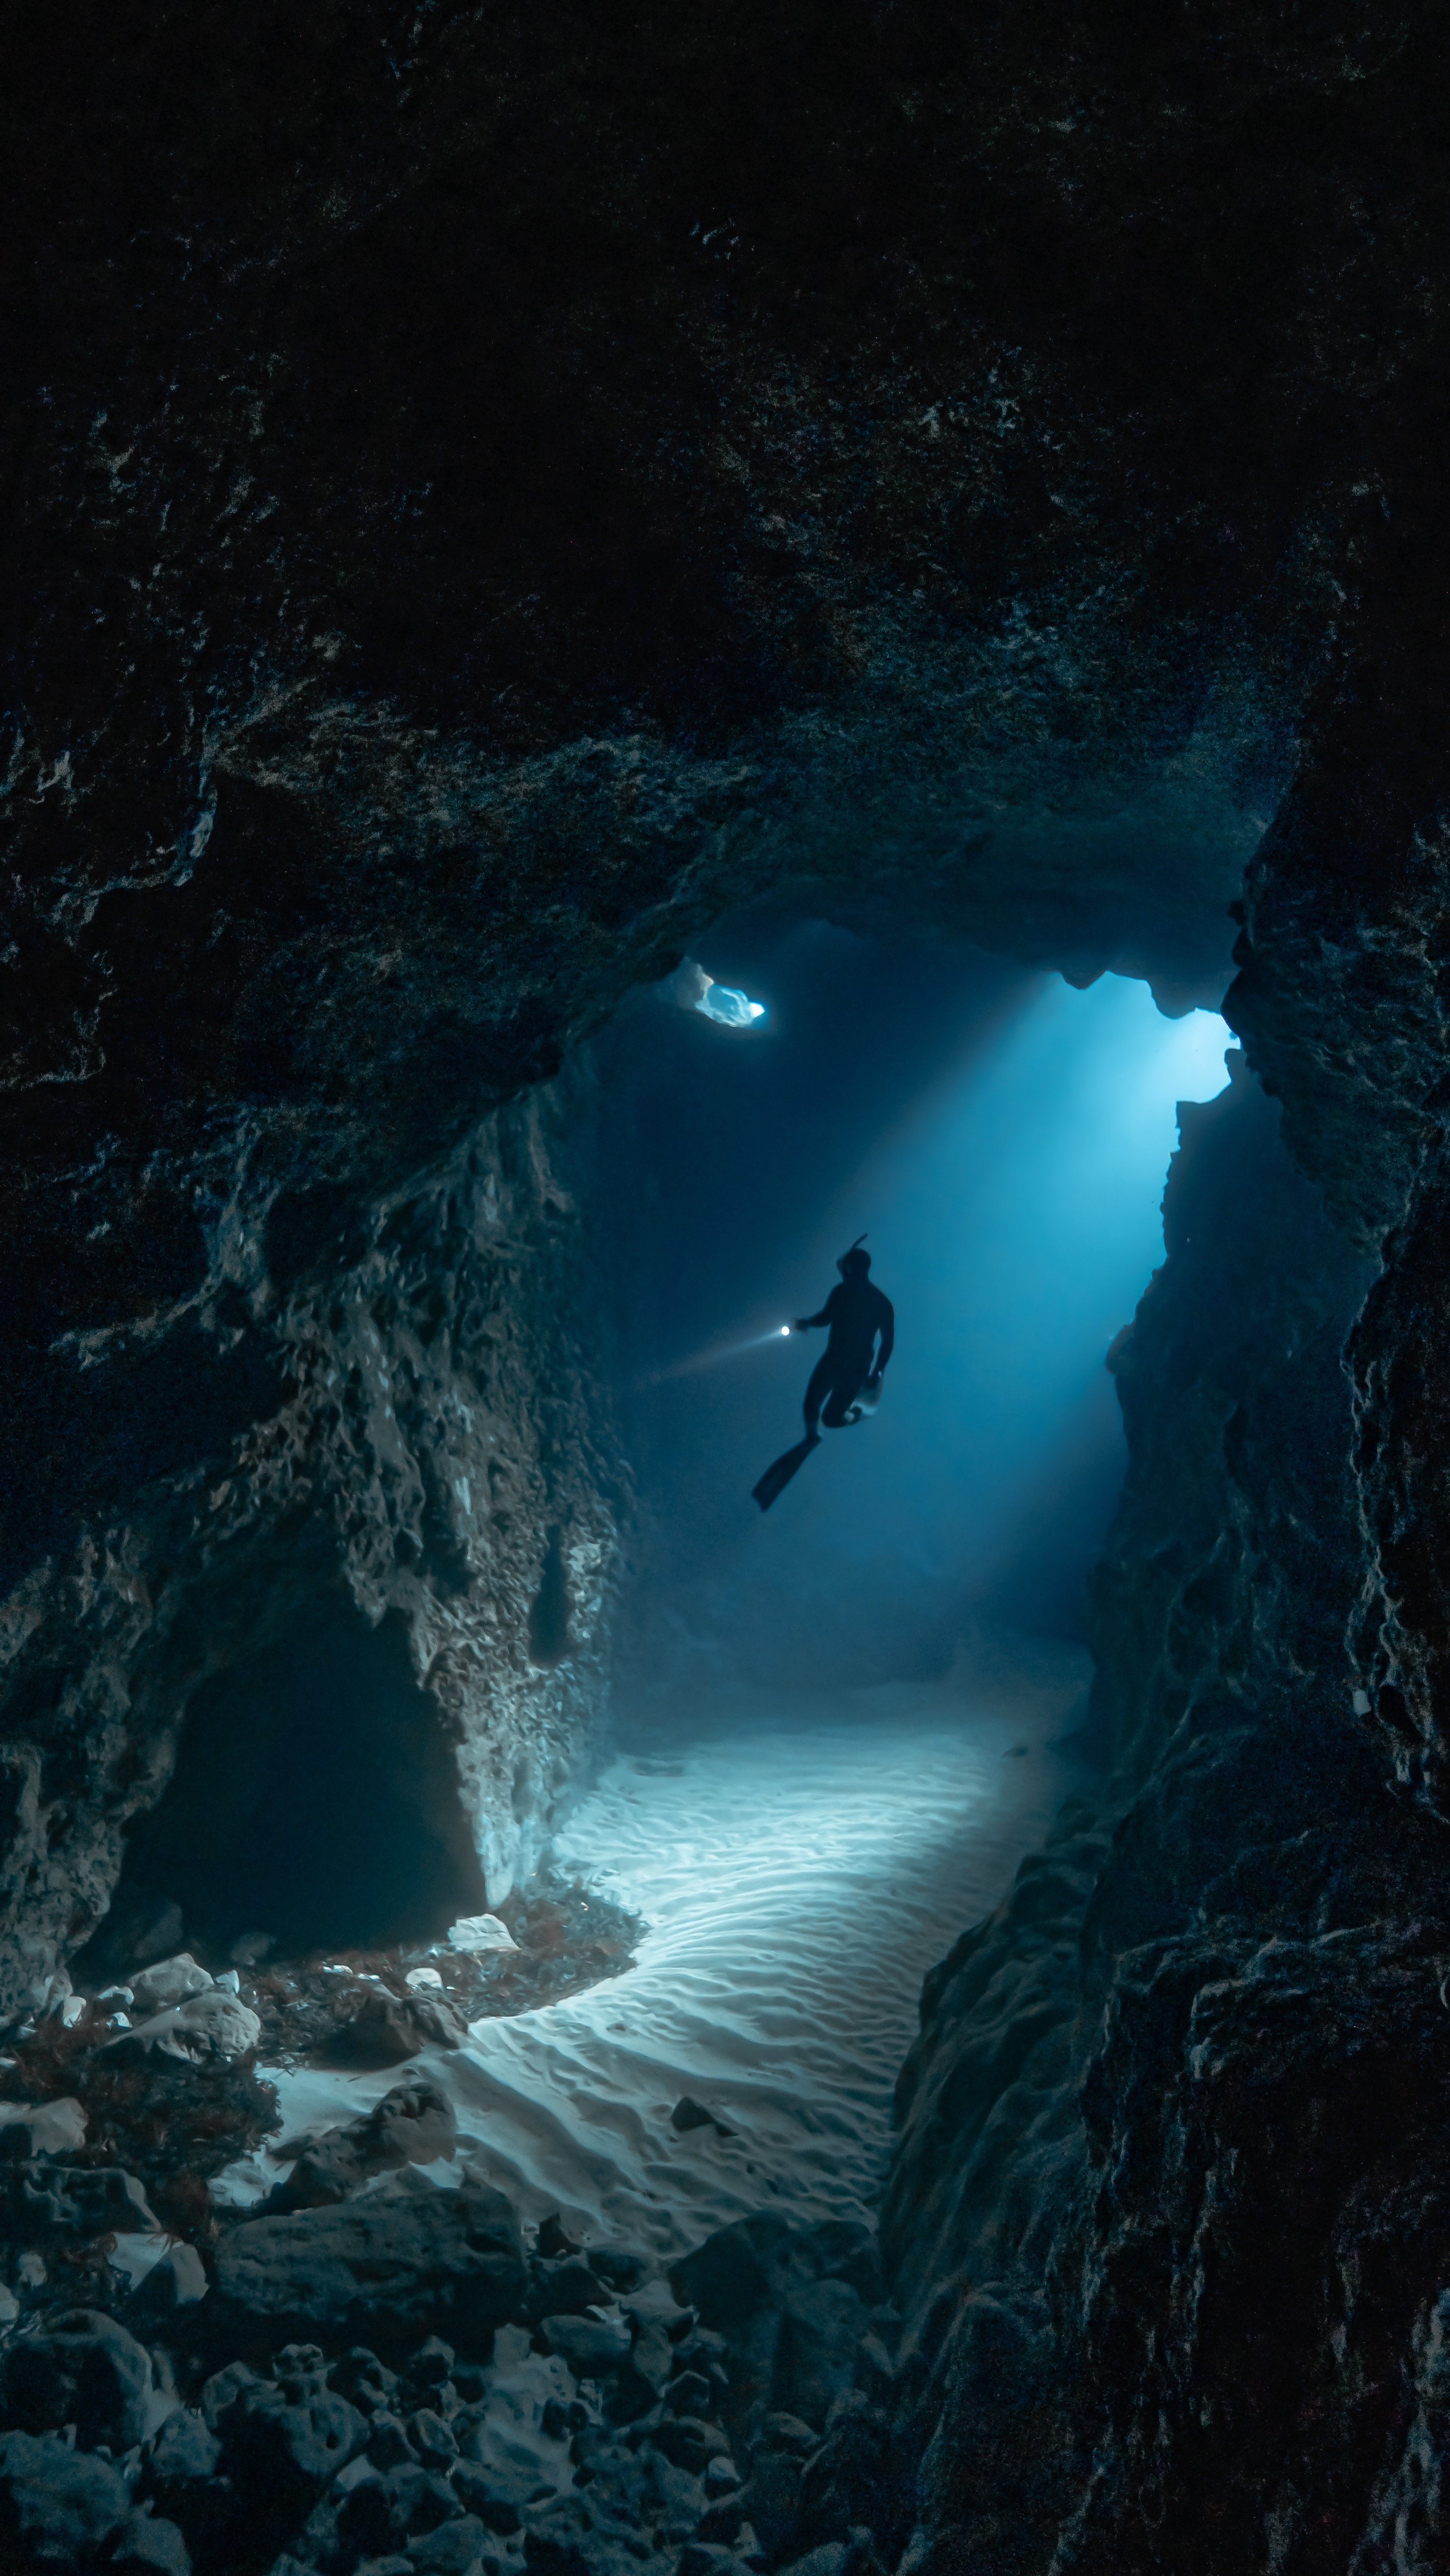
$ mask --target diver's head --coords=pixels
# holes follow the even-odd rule
[[[861,1248],[865,1240],[864,1236],[857,1239],[844,1255],[839,1257],[837,1267],[843,1279],[864,1278],[869,1272],[871,1265],[871,1256]]]

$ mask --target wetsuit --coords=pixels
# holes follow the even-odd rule
[[[815,1437],[818,1418],[831,1428],[845,1426],[849,1408],[869,1378],[885,1369],[894,1345],[894,1310],[889,1299],[864,1276],[845,1276],[817,1315],[801,1320],[805,1325],[830,1327],[827,1349],[811,1374],[803,1404],[807,1437]],[[873,1344],[880,1345],[873,1367]]]

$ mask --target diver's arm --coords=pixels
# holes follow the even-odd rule
[[[797,1319],[793,1323],[792,1330],[801,1331],[833,1324],[836,1310],[842,1290],[838,1287],[832,1290],[824,1306],[816,1315]]]
[[[894,1310],[890,1301],[883,1297],[881,1303],[885,1313],[878,1322],[879,1348],[873,1374],[879,1378],[891,1357],[894,1346]]]

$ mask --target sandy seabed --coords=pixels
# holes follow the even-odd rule
[[[761,1702],[692,1742],[618,1754],[556,1840],[556,1859],[644,1918],[647,1929],[627,1973],[553,2005],[472,2025],[469,2045],[373,2074],[258,2067],[278,2088],[285,2138],[354,2118],[409,2073],[425,2074],[452,2098],[467,2157],[532,2220],[556,2210],[571,2233],[674,2257],[722,2224],[766,2206],[805,2220],[870,2213],[885,2175],[895,2077],[916,2030],[921,1978],[964,1929],[991,1910],[1077,1780],[1076,1763],[1057,1743],[1081,1694],[1087,1658],[1061,1655],[1033,1690],[974,1695],[959,1684],[892,1686],[850,1694],[829,1713]],[[282,2170],[264,2153],[231,2166],[212,2185],[218,2199],[251,2203]],[[669,2115],[688,2095],[719,2123],[676,2132]],[[443,2186],[458,2180],[461,2160],[426,2169]]]

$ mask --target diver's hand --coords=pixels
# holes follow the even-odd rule
[[[810,1329],[810,1319],[792,1319],[789,1329],[794,1333],[802,1333]]]

